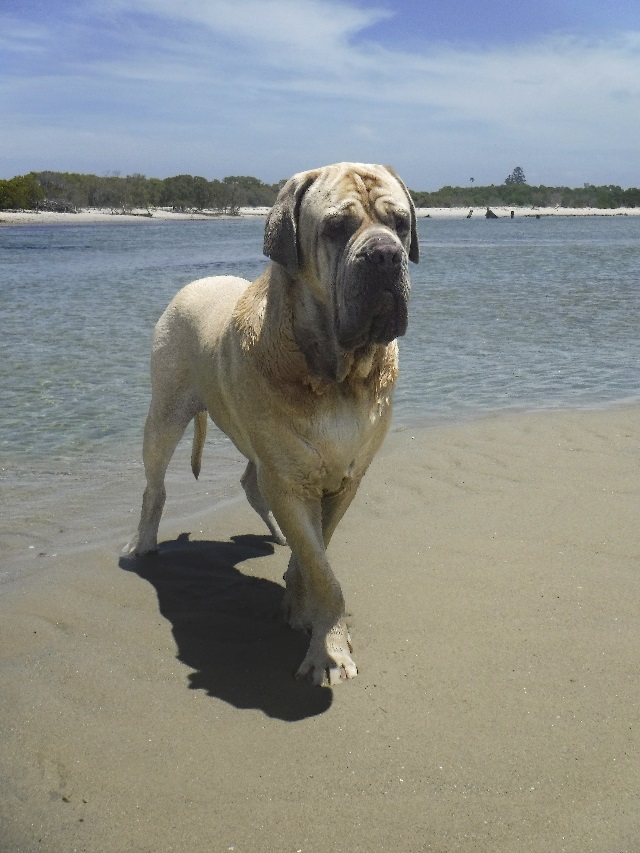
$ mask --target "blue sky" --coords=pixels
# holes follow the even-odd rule
[[[519,164],[532,184],[581,186],[584,182],[640,186],[640,3],[636,0],[348,0],[0,0],[0,178],[35,170],[138,173],[160,177],[189,172],[211,178],[248,173],[271,183],[300,170],[340,160],[391,163],[415,190],[449,185],[500,183]]]

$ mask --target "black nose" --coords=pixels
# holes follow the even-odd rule
[[[396,269],[401,265],[402,259],[402,250],[397,243],[383,237],[379,237],[369,241],[362,251],[361,255],[369,265],[379,271]]]

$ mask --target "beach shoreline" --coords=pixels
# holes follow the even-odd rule
[[[142,209],[124,213],[100,209],[81,209],[77,213],[45,211],[0,211],[0,227],[23,225],[63,225],[133,223],[259,219],[267,216],[269,207],[241,208],[237,216],[214,211],[194,212],[180,212],[159,208],[148,211]],[[640,208],[625,208],[607,209],[590,207],[586,208],[493,206],[491,210],[497,218],[511,218],[512,210],[514,218],[640,216]],[[487,207],[475,207],[427,208],[417,208],[416,213],[418,218],[447,219],[485,218]]]
[[[638,575],[637,508],[640,496],[640,405],[600,409],[497,414],[465,423],[431,427],[404,426],[391,432],[332,541],[328,554],[345,592],[359,677],[338,687],[313,689],[291,677],[308,640],[287,627],[278,614],[289,550],[272,544],[259,518],[237,494],[205,516],[194,504],[162,519],[160,556],[141,560],[120,557],[121,533],[74,550],[41,556],[38,568],[0,587],[0,761],[0,822],[6,851],[146,850],[333,853],[379,850],[519,853],[634,853],[640,834],[640,734],[638,730]],[[142,485],[140,469],[109,485],[95,502],[96,526],[103,505],[121,508],[122,523],[135,527]],[[167,492],[206,489],[181,461]],[[215,453],[205,452],[203,476],[215,465]],[[74,513],[59,493],[61,519]]]

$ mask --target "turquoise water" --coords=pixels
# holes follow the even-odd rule
[[[409,332],[401,342],[401,376],[396,395],[396,421],[454,420],[501,409],[595,405],[640,396],[640,218],[549,218],[541,220],[420,220],[421,264],[412,268],[412,297]],[[153,325],[177,289],[194,278],[228,272],[253,279],[266,264],[261,252],[263,220],[0,228],[0,380],[3,402],[0,418],[0,449],[6,463],[17,457],[70,456],[111,452],[114,446],[137,453],[142,422],[148,402],[148,349]]]
[[[0,227],[0,456],[4,491],[11,498],[13,524],[24,515],[24,500],[35,499],[35,516],[42,517],[41,495],[76,482],[78,513],[97,478],[106,481],[139,464],[142,428],[149,399],[148,368],[150,338],[154,324],[178,288],[194,278],[228,272],[253,279],[266,265],[262,250],[263,219],[64,226]],[[411,268],[412,286],[409,331],[401,343],[401,376],[396,393],[395,424],[416,424],[462,420],[500,411],[606,405],[640,398],[640,218],[549,218],[540,219],[419,220],[421,264]],[[209,442],[223,450],[229,445],[211,429]]]

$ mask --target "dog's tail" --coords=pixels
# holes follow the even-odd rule
[[[201,459],[207,431],[207,410],[196,413],[194,421],[194,433],[191,458],[191,468],[196,479],[198,479],[201,468]]]

